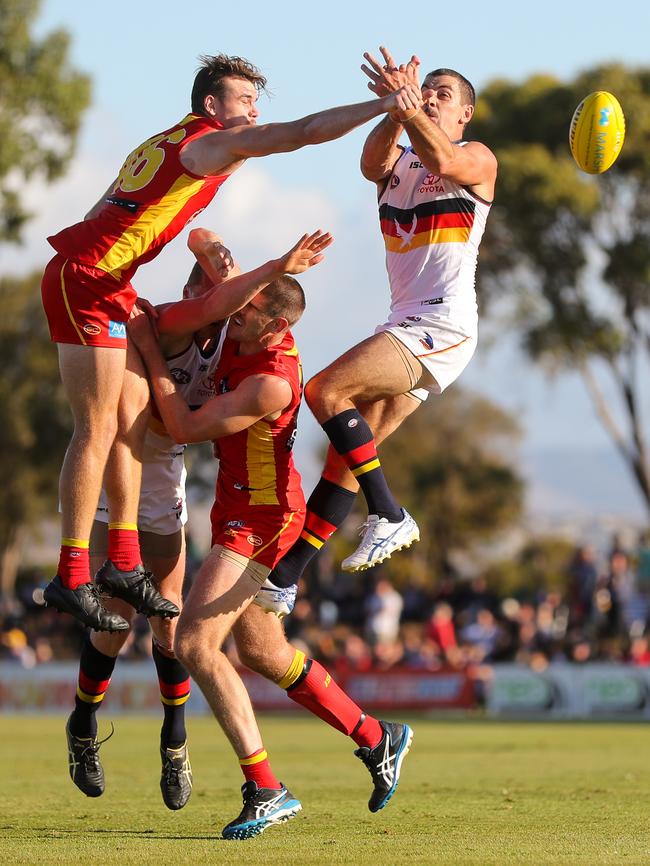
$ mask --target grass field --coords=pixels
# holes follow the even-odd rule
[[[67,771],[62,718],[0,716],[0,862],[15,864],[213,864],[339,864],[391,866],[425,864],[485,866],[511,864],[586,866],[650,863],[650,731],[646,725],[514,724],[412,720],[416,739],[404,764],[401,785],[386,809],[372,816],[366,809],[371,777],[352,753],[351,742],[312,719],[262,717],[261,725],[275,770],[302,802],[304,810],[292,821],[244,843],[220,840],[220,828],[240,811],[240,772],[216,724],[204,718],[191,720],[190,734],[194,781],[193,797],[185,809],[174,814],[163,807],[158,786],[157,720],[118,716],[115,736],[101,750],[108,788],[100,799],[87,799],[71,784]]]

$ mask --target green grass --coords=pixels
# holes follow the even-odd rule
[[[73,786],[67,774],[62,717],[0,716],[0,861],[13,864],[203,864],[312,864],[478,866],[513,864],[585,866],[650,863],[650,732],[646,725],[510,724],[414,720],[415,738],[398,791],[386,809],[373,816],[366,809],[371,777],[352,753],[352,744],[314,719],[262,717],[261,726],[274,769],[302,801],[303,811],[294,820],[245,843],[220,840],[220,828],[239,812],[240,772],[220,730],[210,719],[191,719],[190,734],[195,787],[188,807],[174,814],[163,807],[158,786],[157,720],[117,717],[115,737],[101,749],[108,787],[101,799],[87,799]]]

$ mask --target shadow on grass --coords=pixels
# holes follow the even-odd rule
[[[85,837],[102,836],[120,837],[132,839],[136,838],[143,839],[177,841],[200,841],[229,842],[215,833],[202,835],[164,832],[154,829],[144,829],[140,830],[115,828],[82,828],[78,829],[64,828],[54,830],[50,827],[33,827],[27,828],[8,825],[0,825],[0,831],[12,831],[14,836],[20,838],[51,840],[61,838],[71,838],[80,839]]]

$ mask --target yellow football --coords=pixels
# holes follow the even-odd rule
[[[570,127],[569,136],[570,149],[577,164],[584,172],[591,174],[600,174],[609,169],[618,157],[625,139],[625,120],[620,104],[614,95],[605,91],[598,91],[590,94],[583,99],[574,112]]]

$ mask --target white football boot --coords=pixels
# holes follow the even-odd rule
[[[360,571],[368,569],[389,558],[394,553],[409,546],[420,539],[419,529],[415,521],[406,510],[402,508],[403,518],[399,523],[390,522],[385,518],[380,518],[376,515],[369,515],[366,523],[360,528],[363,535],[360,545],[353,553],[342,562],[342,570],[350,572]]]

